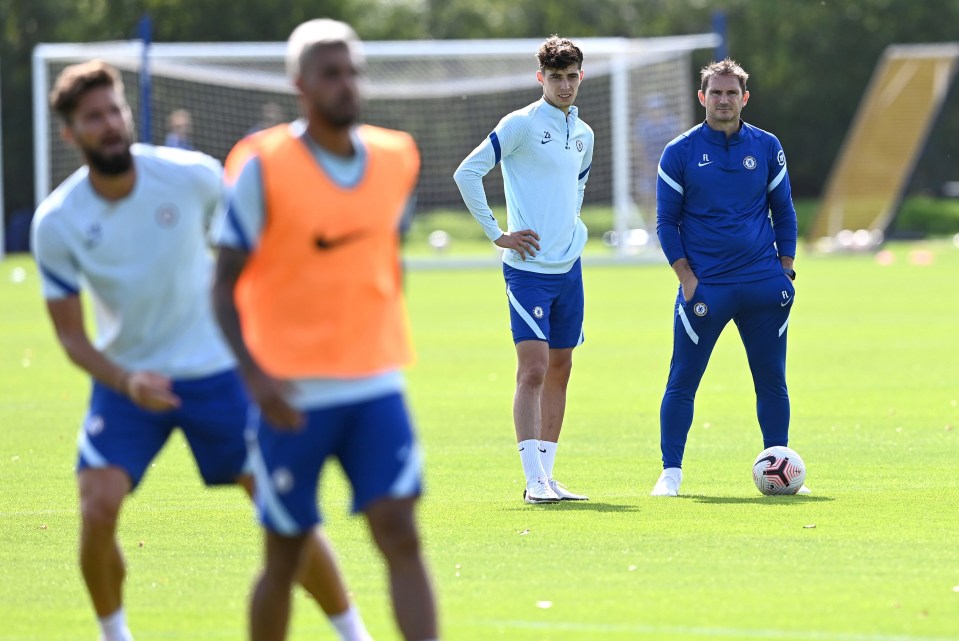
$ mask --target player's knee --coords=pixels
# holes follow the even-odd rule
[[[674,362],[670,370],[667,383],[667,390],[680,394],[694,394],[698,388],[705,372],[705,368],[685,366],[680,365]]]
[[[572,360],[571,356],[558,357],[560,358],[551,357],[549,366],[550,376],[557,378],[568,380],[571,376],[572,364]]]
[[[266,549],[266,565],[263,576],[265,581],[274,584],[291,584],[298,572],[308,563],[310,552],[308,542],[309,534],[290,536],[279,535],[273,532],[267,532]]]
[[[525,387],[542,387],[545,381],[548,364],[537,361],[526,363],[521,363],[517,370],[517,385]]]
[[[393,529],[379,540],[379,546],[386,558],[391,561],[415,558],[419,556],[420,548],[420,543],[418,534],[415,527],[403,527]]]
[[[110,533],[115,531],[119,513],[121,500],[101,494],[84,497],[81,501],[81,515],[83,527],[87,532]]]
[[[788,398],[788,393],[784,378],[774,374],[767,377],[756,377],[754,380],[754,390],[759,398],[779,399],[784,398]]]
[[[419,556],[420,542],[413,512],[411,508],[403,505],[385,506],[375,516],[371,515],[371,525],[376,543],[388,561],[399,560]]]
[[[82,470],[79,476],[80,508],[84,530],[114,532],[122,503],[131,487],[130,481],[124,472],[116,468]]]

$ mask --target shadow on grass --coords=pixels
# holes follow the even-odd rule
[[[830,497],[819,495],[766,496],[740,497],[696,495],[681,495],[677,498],[692,500],[699,503],[712,504],[762,504],[781,505],[826,502],[836,500]]]
[[[526,511],[530,509],[548,511],[590,511],[612,513],[634,512],[640,510],[639,506],[635,505],[614,504],[592,501],[560,501],[562,502],[549,504],[514,506],[510,511]]]

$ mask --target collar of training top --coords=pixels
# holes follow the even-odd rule
[[[717,145],[733,145],[741,143],[747,138],[749,125],[740,119],[740,127],[738,131],[731,136],[727,138],[725,132],[712,129],[704,119],[701,125],[701,133],[706,140]]]
[[[565,123],[566,119],[566,114],[564,114],[563,110],[549,103],[543,95],[539,102],[542,103],[543,113],[547,115],[551,118]],[[569,106],[569,116],[576,118],[578,115],[578,109],[575,105]]]

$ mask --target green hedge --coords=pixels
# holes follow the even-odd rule
[[[959,233],[959,199],[934,198],[925,196],[908,197],[903,203],[890,229],[889,235],[898,233],[911,236],[926,235],[933,236]],[[805,237],[811,226],[818,209],[818,201],[813,199],[796,201],[797,214],[800,237]]]
[[[917,196],[907,199],[903,204],[891,228],[892,233],[900,232],[923,233],[929,235],[945,235],[959,233],[959,199],[941,199]]]

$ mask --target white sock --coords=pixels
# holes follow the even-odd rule
[[[110,615],[99,618],[103,641],[133,641],[133,637],[128,629],[123,606]]]
[[[358,609],[355,605],[351,605],[346,611],[340,614],[328,617],[330,622],[336,630],[341,640],[342,641],[374,641],[366,629]]]
[[[541,456],[543,468],[548,478],[552,478],[555,459],[559,443],[547,441],[539,441],[539,449]]]
[[[526,478],[527,484],[539,477],[545,477],[546,473],[543,467],[538,445],[540,444],[535,438],[518,442],[519,451],[524,471]]]

